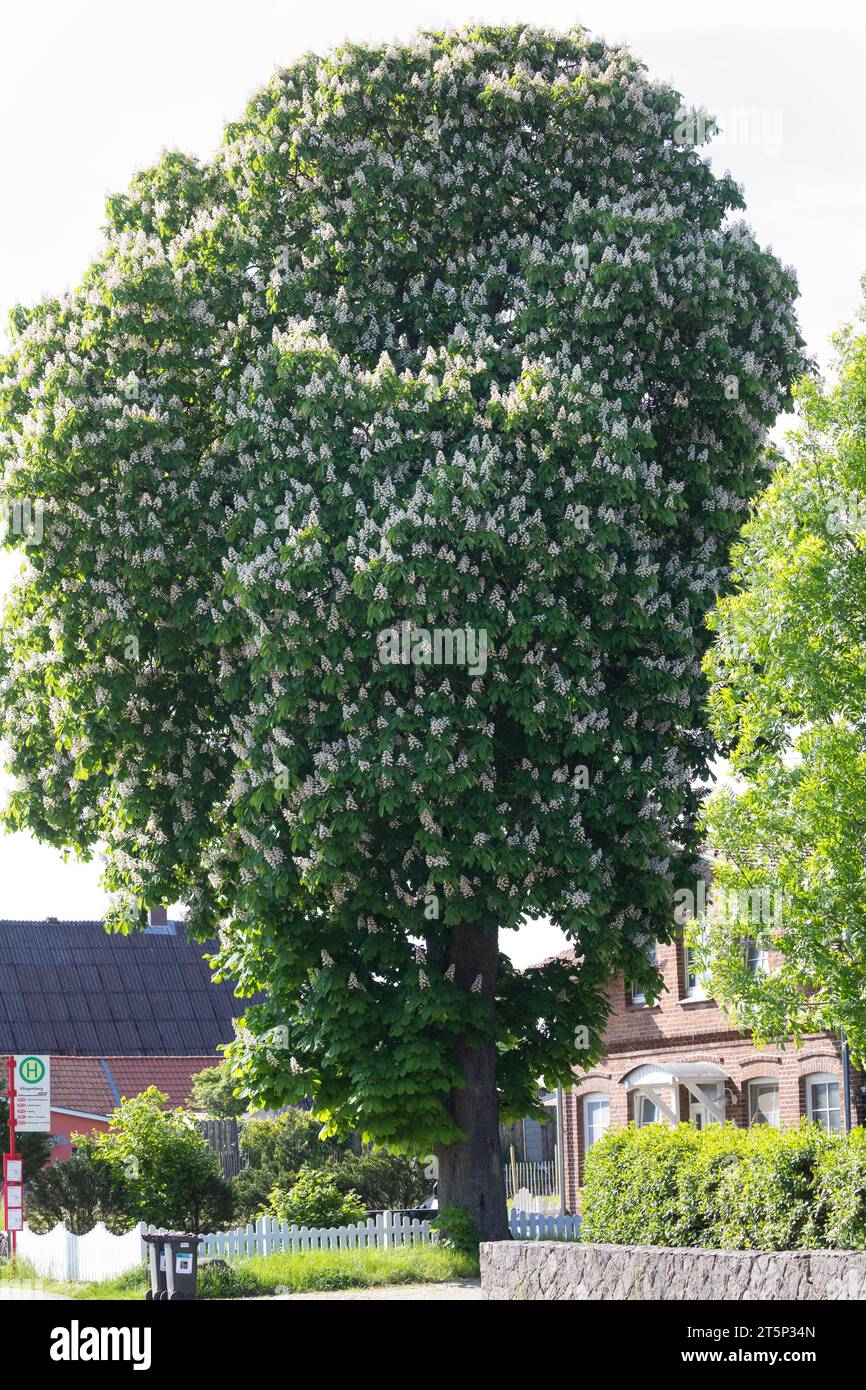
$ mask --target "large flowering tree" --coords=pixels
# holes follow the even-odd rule
[[[440,1197],[468,1206],[486,1236],[503,1232],[504,1207],[497,1118],[532,1108],[539,1078],[561,1083],[600,1046],[605,984],[618,967],[651,985],[644,944],[669,932],[671,891],[694,861],[695,790],[713,745],[701,722],[703,618],[726,576],[726,549],[762,476],[761,446],[798,361],[793,279],[730,213],[742,200],[730,178],[716,179],[691,145],[676,92],[650,81],[634,57],[576,32],[486,28],[420,36],[407,46],[347,48],[298,61],[258,94],[210,164],[170,153],[109,203],[106,244],[73,295],[16,312],[1,401],[7,498],[44,505],[23,578],[6,613],[2,652],[2,722],[17,783],[6,822],[83,853],[102,843],[117,926],[136,926],[150,902],[185,900],[194,932],[222,938],[216,965],[267,998],[250,1009],[230,1055],[247,1092],[273,1105],[309,1096],[332,1130],[358,1128],[380,1143],[440,1155]],[[516,973],[498,943],[529,917],[549,917],[575,943],[577,956]],[[433,664],[428,634],[438,629],[486,640],[485,660]],[[399,633],[401,660],[382,660],[382,633]]]

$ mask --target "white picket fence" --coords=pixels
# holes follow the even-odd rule
[[[580,1223],[581,1219],[579,1215],[568,1215],[512,1210],[509,1216],[509,1225],[512,1237],[516,1239],[543,1239],[580,1240]]]
[[[281,1223],[275,1218],[263,1218],[245,1227],[229,1232],[202,1236],[199,1247],[200,1255],[226,1259],[285,1251],[330,1250],[364,1248],[389,1248],[431,1241],[430,1221],[407,1217],[399,1212],[385,1211],[358,1223],[325,1229]]]
[[[384,1211],[356,1224],[330,1228],[289,1225],[267,1217],[228,1232],[202,1235],[199,1242],[199,1257],[230,1259],[289,1251],[389,1248],[431,1242],[430,1221],[407,1217],[400,1212]],[[160,1228],[143,1224],[120,1236],[111,1234],[101,1222],[86,1235],[78,1237],[59,1224],[46,1234],[36,1234],[25,1226],[18,1236],[18,1256],[32,1264],[38,1276],[67,1281],[95,1281],[113,1278],[147,1261],[147,1248],[142,1238],[145,1231],[155,1232]]]
[[[96,1281],[114,1278],[144,1261],[141,1233],[145,1227],[137,1227],[121,1235],[111,1234],[102,1223],[98,1224],[84,1236],[76,1236],[60,1223],[46,1234],[35,1234],[27,1226],[18,1234],[17,1251],[19,1257],[33,1265],[38,1276],[67,1281]]]
[[[232,1231],[201,1236],[199,1244],[199,1257],[230,1259],[292,1251],[393,1248],[432,1241],[430,1222],[387,1210],[356,1224],[325,1229],[283,1224],[273,1218],[264,1218]],[[98,1281],[113,1278],[147,1262],[147,1248],[142,1238],[145,1231],[157,1231],[156,1227],[139,1226],[122,1235],[112,1235],[101,1222],[86,1235],[78,1237],[59,1224],[47,1234],[36,1234],[25,1226],[18,1236],[18,1256],[32,1265],[37,1275],[64,1281]],[[520,1239],[579,1239],[580,1216],[563,1216],[512,1210],[510,1217],[511,1236]]]

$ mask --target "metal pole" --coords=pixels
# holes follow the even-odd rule
[[[563,1094],[561,1086],[557,1086],[556,1097],[556,1116],[557,1132],[556,1153],[558,1170],[559,1204],[560,1215],[565,1217],[565,1188],[564,1155],[563,1110]]]
[[[15,1135],[16,1121],[15,1100],[16,1096],[15,1079],[15,1057],[11,1055],[7,1058],[9,1109],[9,1158],[17,1158]],[[17,1231],[9,1231],[12,1266],[14,1274],[16,1259]],[[4,1216],[5,1214],[5,1187],[4,1183]]]
[[[845,1031],[840,1029],[841,1055],[843,1074],[844,1118],[845,1132],[850,1134],[852,1127],[851,1099],[850,1082],[850,1063],[849,1048]]]

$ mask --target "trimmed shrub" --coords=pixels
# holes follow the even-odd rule
[[[832,1248],[851,1250],[866,1250],[866,1130],[858,1126],[846,1138],[844,1143],[829,1144],[822,1155],[820,1169],[821,1194],[826,1206],[825,1219],[828,1245]]]
[[[301,1169],[295,1184],[287,1190],[276,1186],[271,1193],[265,1215],[274,1216],[286,1223],[324,1228],[349,1224],[364,1220],[367,1213],[356,1192],[340,1192],[332,1175],[320,1170]]]
[[[401,1208],[415,1208],[432,1192],[432,1180],[425,1178],[423,1166],[416,1160],[382,1150],[364,1152],[360,1155],[350,1154],[339,1160],[330,1160],[325,1169],[333,1178],[339,1191],[356,1193],[366,1209]]]
[[[728,1124],[699,1131],[687,1124],[671,1128],[661,1125],[610,1131],[589,1150],[582,1210],[582,1238],[594,1242],[736,1249],[866,1249],[866,1134],[856,1129],[850,1136],[829,1135],[817,1126],[805,1122],[795,1129],[781,1130],[764,1126],[744,1129]]]

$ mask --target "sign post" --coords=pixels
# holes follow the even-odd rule
[[[23,1160],[16,1150],[16,1132],[50,1132],[50,1056],[27,1054],[8,1057],[9,1137],[9,1152],[4,1155],[3,1188],[4,1226],[9,1235],[11,1257],[15,1261],[17,1232],[23,1229]]]
[[[19,1201],[17,1212],[15,1208],[10,1206],[10,1187],[18,1186],[18,1192],[22,1193],[22,1161],[16,1150],[16,1088],[15,1084],[16,1070],[16,1059],[12,1056],[7,1058],[8,1075],[7,1091],[9,1103],[9,1151],[4,1157],[4,1225],[9,1235],[11,1260],[15,1269],[17,1230],[21,1228],[19,1223],[23,1221],[23,1204]]]

